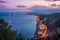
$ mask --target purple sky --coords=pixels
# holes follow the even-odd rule
[[[38,5],[39,6],[38,10],[39,9],[41,8],[42,10],[44,6],[44,9],[60,9],[60,0],[0,0],[0,10],[3,11],[5,11],[6,8],[6,11],[10,10],[21,11],[21,10],[26,11],[31,11],[30,8],[34,6]],[[35,8],[36,10],[37,8],[38,7]],[[34,8],[32,8],[32,9],[33,9]],[[1,10],[1,9],[2,9],[3,10]],[[17,9],[18,10],[16,10],[16,9]]]

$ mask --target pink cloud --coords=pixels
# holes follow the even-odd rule
[[[6,3],[8,2],[4,1],[0,0],[0,3]]]
[[[60,1],[60,0],[44,0],[47,1]]]
[[[49,6],[60,6],[60,5],[52,4]]]
[[[25,8],[27,6],[21,5],[17,5],[18,8]]]
[[[2,7],[6,7],[4,5],[0,5],[0,9]]]
[[[58,6],[56,4],[52,4],[49,6]]]

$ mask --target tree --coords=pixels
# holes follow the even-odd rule
[[[22,33],[19,33],[18,38],[18,40],[26,40],[26,39],[22,37]]]
[[[8,23],[1,19],[0,20],[0,40],[16,40],[16,32],[12,30],[11,31],[11,26],[8,25]]]

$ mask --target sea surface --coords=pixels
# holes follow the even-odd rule
[[[28,15],[22,15],[22,16],[13,16],[13,14],[15,14],[15,13],[12,13],[11,14],[6,12],[5,13],[0,13],[0,19],[4,19],[9,25],[13,27],[10,29],[17,31],[17,33],[22,33],[22,35],[24,38],[28,39],[28,38],[31,38],[34,37],[34,34],[36,30],[36,22],[35,22],[35,17],[30,15],[28,16]],[[17,14],[17,13],[16,14]]]

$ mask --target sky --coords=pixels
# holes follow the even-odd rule
[[[11,9],[9,10],[13,9],[11,10],[17,9],[27,11],[25,10],[32,8],[32,7],[38,5],[36,6],[40,6],[43,10],[43,6],[45,8],[51,9],[49,8],[55,9],[59,9],[60,7],[60,0],[0,0],[0,11],[2,9],[3,12],[3,9]],[[27,10],[29,11],[31,11],[31,10]]]

